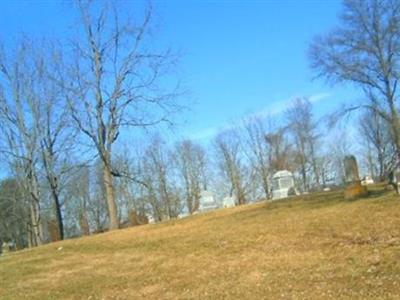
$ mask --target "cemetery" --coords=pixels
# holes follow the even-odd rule
[[[400,297],[398,251],[400,244],[398,233],[400,226],[400,202],[393,191],[386,191],[384,185],[369,185],[369,195],[366,202],[363,198],[351,201],[344,199],[343,190],[330,191],[290,197],[287,201],[264,201],[251,205],[238,206],[161,223],[144,225],[96,235],[90,237],[63,241],[32,249],[6,253],[0,257],[0,299],[81,299],[112,298],[117,292],[121,299],[132,299],[136,298],[161,299],[166,295],[172,299],[244,299],[263,298],[264,294],[278,300],[284,293],[286,298],[299,298],[312,288],[315,298],[325,299],[327,289],[332,298],[349,299],[357,298],[361,289],[366,298],[375,298],[376,294],[391,300]],[[211,199],[207,193],[204,208],[210,208]],[[374,231],[370,232],[371,220],[374,220]]]
[[[285,1],[273,0],[152,1],[148,0],[78,0],[26,1],[4,0],[0,2],[2,35],[0,39],[0,300],[205,299],[400,299],[400,48],[400,0]]]
[[[248,205],[238,205],[234,196],[225,196],[219,202],[211,191],[205,190],[201,192],[199,209],[193,215],[183,212],[175,219],[156,224],[151,217],[131,209],[127,223],[119,232],[108,232],[74,240],[61,241],[53,220],[48,223],[54,243],[26,251],[15,252],[11,242],[3,242],[0,260],[0,299],[52,299],[56,294],[58,299],[109,298],[117,293],[123,298],[135,298],[138,292],[142,297],[153,299],[163,298],[167,291],[170,298],[201,298],[211,294],[210,299],[221,298],[232,299],[261,298],[266,294],[278,299],[283,293],[290,298],[295,298],[312,288],[317,298],[324,298],[327,284],[332,298],[353,299],[361,289],[366,296],[383,295],[388,298],[400,296],[400,287],[396,285],[400,268],[397,258],[400,239],[396,233],[400,227],[400,203],[394,190],[390,190],[387,183],[373,183],[368,175],[361,180],[355,156],[349,155],[344,158],[345,183],[342,189],[325,188],[313,193],[298,193],[293,173],[287,170],[278,171],[271,177],[272,201],[266,200]],[[398,173],[394,172],[389,183],[398,187]],[[373,237],[369,229],[370,220],[376,220]],[[24,272],[25,268],[36,269],[34,276]],[[296,281],[287,280],[296,268]],[[76,279],[83,285],[76,293]],[[348,232],[349,226],[357,228],[357,232]],[[354,272],[361,273],[363,277],[353,277]],[[353,279],[344,281],[334,279],[343,277]],[[203,284],[191,286],[193,280]],[[352,257],[353,262],[346,261],[346,257]],[[319,278],[315,283],[311,278]],[[281,253],[284,248],[285,258]]]

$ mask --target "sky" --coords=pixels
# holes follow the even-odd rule
[[[315,115],[320,117],[338,107],[341,103],[353,100],[358,97],[358,92],[350,86],[330,86],[320,79],[315,79],[307,58],[307,50],[310,42],[315,35],[326,32],[337,24],[341,5],[341,1],[327,0],[323,1],[299,0],[229,1],[172,0],[168,1],[153,1],[157,19],[157,29],[155,37],[159,39],[161,44],[168,45],[182,54],[178,67],[179,74],[189,92],[182,101],[188,101],[190,109],[178,118],[176,131],[180,137],[186,137],[198,140],[211,140],[219,130],[233,126],[242,118],[254,115],[281,117],[289,102],[296,97],[308,97],[313,102]],[[29,1],[13,0],[2,0],[0,4],[0,39],[8,47],[22,34],[35,37],[45,36],[68,37],[75,19],[70,3],[64,0],[54,1],[33,0]]]

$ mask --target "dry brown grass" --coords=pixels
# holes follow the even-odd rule
[[[350,201],[344,201],[341,192],[322,193],[270,203],[263,202],[251,205],[216,211],[162,224],[147,225],[89,237],[50,244],[39,248],[17,252],[0,258],[0,299],[271,299],[400,299],[400,200],[391,192],[385,192],[377,186],[368,198]]]

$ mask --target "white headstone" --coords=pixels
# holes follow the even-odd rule
[[[148,223],[151,224],[155,223],[155,219],[154,219],[153,215],[148,213],[147,215],[146,213],[146,215],[148,219]]]
[[[186,212],[184,212],[180,213],[177,217],[179,219],[184,218],[189,216],[190,214]]]
[[[293,175],[290,171],[284,170],[276,172],[272,178],[272,199],[274,200],[288,197],[289,196],[289,192],[295,188]]]
[[[363,185],[367,185],[374,184],[374,181],[371,176],[367,175],[362,179],[361,184]]]
[[[223,199],[223,207],[228,208],[226,207],[231,207],[235,206],[235,198],[232,196],[228,196]]]
[[[203,191],[201,194],[199,211],[207,211],[216,209],[218,207],[216,202],[214,198],[212,193],[208,191]]]

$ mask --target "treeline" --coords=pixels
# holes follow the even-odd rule
[[[150,136],[137,146],[122,148],[115,152],[112,161],[114,198],[117,210],[117,221],[119,227],[151,221],[157,222],[195,213],[199,208],[202,191],[210,191],[219,202],[225,197],[233,197],[237,205],[271,197],[271,178],[275,172],[286,169],[293,172],[299,192],[311,192],[342,184],[344,180],[343,157],[356,149],[350,148],[344,135],[337,141],[335,136],[324,137],[325,127],[313,118],[311,102],[304,98],[294,100],[285,112],[279,126],[275,125],[272,117],[244,119],[234,126],[221,132],[207,145],[188,139],[177,142],[169,142],[163,139],[160,134]],[[49,178],[44,155],[40,155],[43,150],[40,145],[34,169],[37,198],[33,198],[30,191],[31,177],[27,176],[23,169],[17,168],[18,158],[10,156],[10,167],[15,176],[2,181],[0,188],[0,217],[1,239],[14,241],[18,248],[35,245],[32,241],[33,225],[37,225],[42,238],[41,243],[65,237],[69,238],[109,230],[109,214],[104,177],[104,164],[98,157],[84,159],[74,153],[82,151],[84,146],[78,145],[58,151],[59,160],[54,164],[57,186],[56,199]],[[372,118],[362,115],[358,134],[364,143],[358,145],[357,152],[364,173],[372,175],[375,180],[383,180],[390,170],[394,148],[390,140],[381,144],[375,144],[374,136],[388,136],[388,131]]]
[[[238,205],[271,197],[271,176],[277,171],[286,169],[294,173],[298,190],[308,192],[343,183],[343,157],[351,152],[356,154],[364,174],[369,174],[376,180],[382,180],[398,165],[400,149],[400,128],[397,100],[398,61],[400,45],[400,4],[396,1],[370,1],[350,0],[344,2],[344,13],[341,26],[332,32],[313,40],[310,49],[311,66],[317,74],[335,82],[351,82],[361,89],[364,96],[361,102],[354,101],[321,120],[314,117],[311,102],[305,98],[294,99],[282,116],[251,117],[223,129],[208,145],[189,139],[173,143],[161,134],[150,134],[154,127],[173,124],[174,115],[182,111],[184,94],[175,75],[176,55],[169,49],[163,50],[156,46],[152,29],[153,17],[151,6],[145,7],[142,15],[128,15],[127,3],[108,2],[76,1],[74,8],[79,18],[78,31],[68,42],[23,39],[14,47],[3,46],[0,51],[0,100],[1,160],[9,175],[0,185],[0,240],[14,242],[18,248],[37,246],[52,240],[89,234],[154,220],[161,221],[197,212],[202,191],[211,191],[219,201],[226,196],[233,197]],[[332,126],[353,111],[358,111],[358,120],[335,134]],[[125,137],[126,147],[121,147],[121,136]]]

